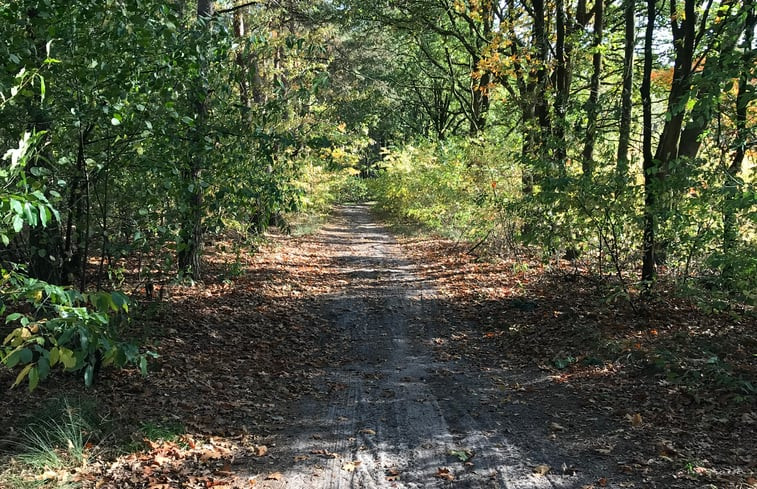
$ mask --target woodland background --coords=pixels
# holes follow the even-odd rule
[[[32,389],[57,369],[79,373],[90,386],[102,365],[134,366],[146,373],[152,354],[127,337],[138,300],[158,300],[172,284],[195,284],[208,278],[202,251],[224,239],[230,258],[224,274],[241,274],[241,253],[255,247],[268,227],[302,229],[303,216],[323,216],[334,203],[372,199],[390,217],[411,220],[459,242],[469,254],[482,258],[515,257],[514,270],[533,262],[595,279],[604,299],[643,314],[657,309],[661,297],[684,297],[706,314],[752,315],[757,287],[757,198],[755,193],[756,5],[755,0],[554,0],[280,1],[14,0],[0,5],[0,146],[4,155],[0,175],[0,254],[4,340],[0,360]]]

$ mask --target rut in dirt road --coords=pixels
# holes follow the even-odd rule
[[[330,250],[342,289],[318,300],[319,313],[350,337],[350,351],[344,352],[350,363],[329,373],[322,389],[330,394],[323,399],[309,399],[296,408],[285,434],[278,439],[276,449],[287,466],[271,465],[281,473],[279,480],[258,481],[265,487],[340,488],[410,488],[433,487],[480,488],[580,488],[591,484],[607,473],[607,467],[573,459],[552,446],[543,431],[549,420],[536,406],[504,403],[491,380],[493,375],[518,375],[493,371],[484,373],[461,360],[443,361],[434,358],[434,342],[455,318],[441,316],[432,284],[419,277],[389,232],[375,221],[368,206],[344,206],[318,236]],[[537,473],[539,465],[551,467],[546,474]],[[524,377],[519,381],[537,381],[541,379]]]

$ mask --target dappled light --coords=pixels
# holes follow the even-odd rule
[[[0,0],[0,387],[0,489],[499,488],[626,489],[757,488],[757,328],[757,0],[339,0],[45,0]]]

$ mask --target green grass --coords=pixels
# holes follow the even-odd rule
[[[95,449],[105,421],[98,416],[93,402],[83,398],[61,398],[52,400],[42,405],[38,412],[28,418],[18,430],[18,435],[10,445],[14,447],[8,457],[4,471],[0,473],[0,487],[10,487],[22,489],[43,487],[61,489],[75,487],[70,483],[52,478],[47,479],[42,476],[48,472],[63,472],[85,465]]]
[[[157,441],[161,440],[166,441],[175,441],[180,438],[180,436],[186,433],[184,425],[176,421],[159,422],[151,421],[147,421],[142,423],[140,430],[141,435],[145,438],[152,441]]]

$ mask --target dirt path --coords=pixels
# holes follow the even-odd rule
[[[417,488],[424,487],[539,488],[624,487],[616,473],[606,482],[611,473],[607,460],[568,450],[550,440],[550,415],[537,403],[513,401],[503,386],[545,382],[544,374],[533,372],[508,372],[474,366],[462,358],[441,360],[434,350],[456,319],[444,315],[433,285],[419,276],[389,232],[374,220],[367,205],[343,207],[317,237],[333,256],[330,273],[337,274],[339,289],[314,300],[316,315],[336,325],[350,339],[346,365],[327,372],[320,387],[322,395],[305,398],[287,417],[283,434],[276,436],[269,457],[251,460],[249,468],[258,481],[255,487],[350,488]],[[539,466],[549,466],[549,473],[539,475]],[[268,472],[274,472],[273,479],[264,480]]]

